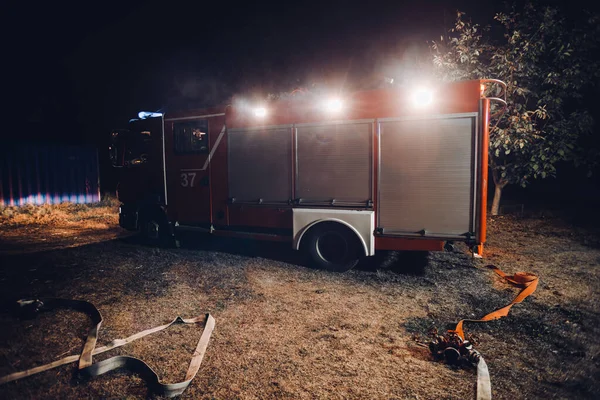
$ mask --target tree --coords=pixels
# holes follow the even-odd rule
[[[586,162],[586,149],[582,147],[582,138],[592,133],[593,119],[584,102],[585,94],[590,92],[600,74],[596,55],[598,50],[599,16],[586,14],[579,9],[579,18],[569,18],[554,7],[540,6],[529,3],[520,8],[514,6],[506,12],[496,14],[493,26],[484,27],[465,20],[462,12],[458,13],[455,26],[448,35],[430,45],[436,72],[442,80],[497,78],[506,82],[508,107],[502,115],[492,122],[490,133],[490,166],[495,188],[491,214],[497,216],[503,188],[512,183],[525,187],[533,179],[555,176],[557,163],[561,161]]]

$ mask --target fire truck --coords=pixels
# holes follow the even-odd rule
[[[118,194],[121,204],[119,218],[121,227],[139,231],[147,240],[161,244],[172,242],[179,231],[197,231],[216,235],[290,242],[292,249],[305,251],[316,266],[335,271],[345,271],[355,266],[361,257],[374,255],[377,250],[442,251],[446,243],[465,242],[474,253],[481,254],[486,237],[486,212],[488,177],[488,138],[491,108],[496,101],[505,105],[505,83],[490,79],[439,84],[434,87],[394,87],[348,93],[343,96],[298,95],[261,103],[235,96],[227,105],[205,109],[168,112],[140,112],[127,129],[112,131],[110,155],[113,166],[120,168]]]

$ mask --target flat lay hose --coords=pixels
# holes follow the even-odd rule
[[[199,369],[215,324],[215,320],[210,314],[188,319],[177,317],[169,323],[142,331],[123,339],[116,339],[104,346],[96,348],[96,344],[102,320],[101,314],[93,304],[86,301],[51,298],[23,300],[18,302],[24,313],[32,314],[57,308],[68,308],[83,312],[90,316],[94,325],[90,330],[81,353],[63,358],[51,363],[8,375],[0,378],[0,385],[58,367],[62,365],[78,362],[78,374],[83,377],[95,377],[116,369],[124,368],[139,375],[146,383],[149,389],[154,393],[168,397],[173,397],[179,395],[185,390],[196,375]],[[93,364],[92,356],[117,348],[149,335],[166,329],[175,324],[196,324],[204,326],[202,333],[191,359],[185,378],[182,382],[167,384],[161,382],[157,374],[143,361],[133,357],[125,356],[116,356]]]

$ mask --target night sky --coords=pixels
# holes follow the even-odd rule
[[[0,15],[0,28],[3,39],[3,141],[87,143],[99,148],[101,171],[104,176],[112,174],[105,154],[111,129],[122,127],[141,110],[170,110],[223,104],[232,94],[268,94],[316,84],[359,87],[383,76],[392,76],[398,81],[406,71],[398,70],[398,64],[413,70],[410,79],[423,68],[413,62],[427,50],[427,41],[436,40],[453,26],[457,10],[463,11],[477,23],[491,24],[494,13],[503,8],[500,3],[470,0],[414,2],[389,1],[239,2],[160,2],[154,1],[104,2],[3,2]],[[578,14],[581,8],[576,1],[565,9]]]
[[[2,8],[2,36],[4,40],[4,109],[9,128],[3,131],[3,139],[85,142],[103,145],[111,128],[122,126],[140,110],[169,109],[219,104],[233,93],[289,90],[313,82],[353,82],[386,72],[384,58],[407,59],[428,40],[437,38],[452,25],[457,9],[465,10],[476,19],[489,20],[494,13],[482,2],[469,1],[375,2],[326,1],[312,2],[188,2],[107,2],[40,2],[36,5],[28,2],[5,2]]]

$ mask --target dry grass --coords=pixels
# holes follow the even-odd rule
[[[418,258],[386,252],[361,264],[358,269],[345,274],[333,274],[303,267],[300,258],[285,245],[187,236],[182,249],[157,249],[141,245],[114,226],[107,228],[121,239],[106,241],[104,229],[88,230],[89,240],[79,243],[57,238],[48,251],[36,251],[36,245],[55,240],[40,232],[26,239],[27,226],[13,228],[13,238],[4,245],[13,253],[0,256],[0,292],[5,300],[28,296],[52,296],[90,300],[105,316],[99,344],[169,321],[176,315],[188,317],[210,312],[216,317],[216,327],[200,372],[182,398],[227,399],[301,399],[328,398],[395,399],[472,398],[476,371],[453,368],[433,360],[424,346],[432,329],[444,330],[463,317],[478,317],[509,302],[517,292],[483,266],[490,261],[510,273],[526,269],[542,277],[537,292],[512,311],[508,318],[485,324],[468,324],[465,329],[489,363],[494,398],[598,398],[600,369],[600,290],[599,279],[600,253],[596,236],[557,219],[499,217],[491,220],[487,260],[474,260],[465,253],[432,253],[420,264]],[[36,320],[19,320],[0,312],[0,375],[45,363],[66,352],[77,352],[88,327],[84,315],[63,311],[40,315]],[[66,366],[0,387],[0,398],[118,398],[147,396],[145,385],[137,376],[124,372],[111,373],[85,382],[73,377],[73,366]],[[200,331],[191,326],[178,326],[96,358],[100,360],[118,354],[132,354],[148,362],[167,383],[182,380]],[[53,230],[72,229],[66,222],[45,225]],[[20,255],[10,243],[24,243]]]
[[[101,202],[90,204],[82,204],[64,203],[53,205],[27,205],[19,207],[13,206],[6,206],[0,207],[0,252],[18,254],[80,246],[86,244],[109,240],[124,235],[124,231],[118,227],[118,212],[119,202],[114,196],[105,195]]]
[[[48,225],[60,223],[59,224],[84,226],[92,228],[97,228],[104,223],[114,223],[117,216],[115,212],[119,205],[118,200],[113,196],[106,194],[100,202],[91,204],[76,204],[67,202],[59,204],[55,204],[33,205],[29,204],[22,206],[0,206],[0,227],[4,228],[9,227],[33,225]]]

